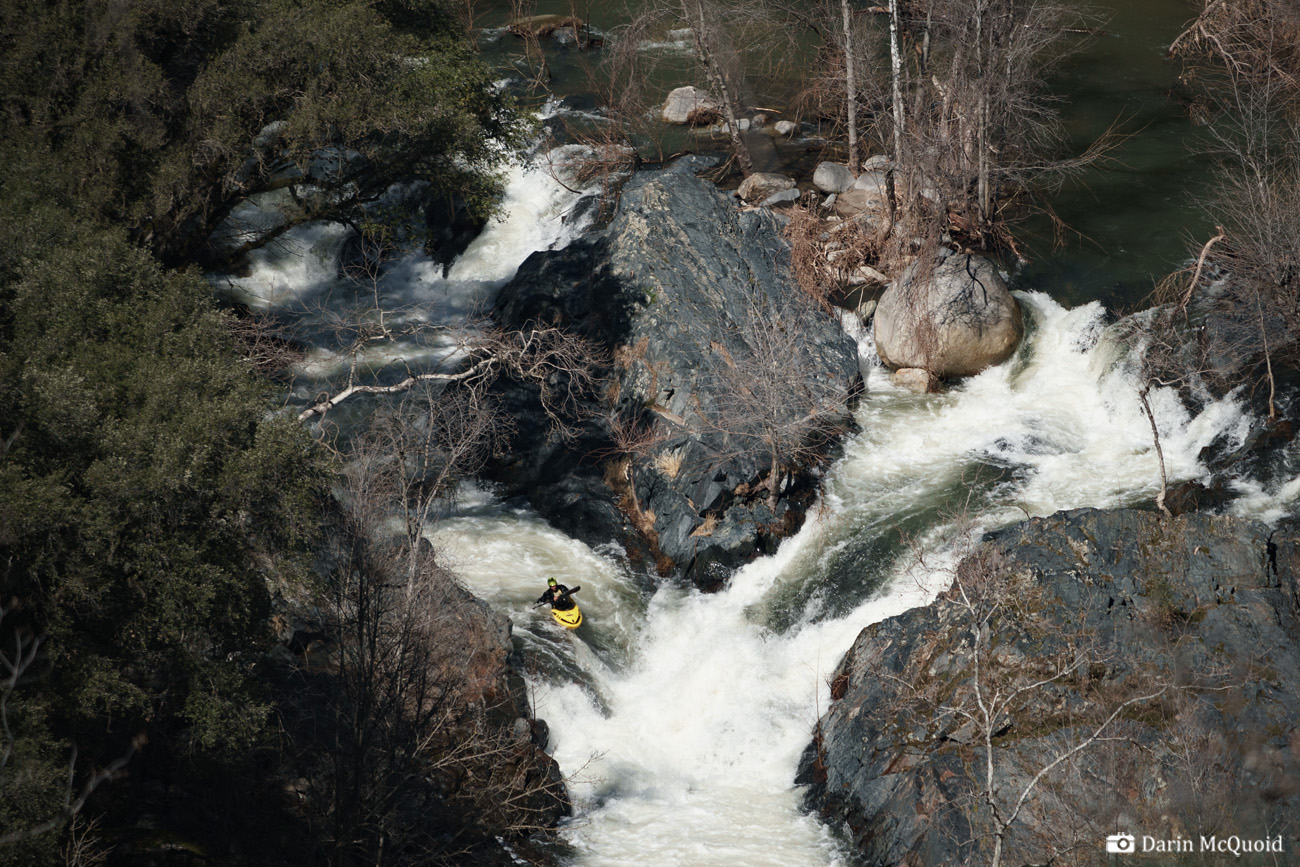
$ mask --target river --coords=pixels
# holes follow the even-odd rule
[[[1175,254],[1167,236],[1135,255],[1070,254],[1018,277],[1028,336],[1014,359],[937,395],[920,396],[892,387],[886,370],[872,365],[857,417],[860,428],[826,476],[824,495],[801,531],[775,553],[738,571],[721,592],[708,595],[628,569],[616,544],[593,549],[556,531],[528,508],[471,486],[427,534],[472,591],[512,619],[537,716],[549,722],[553,753],[568,778],[575,814],[562,828],[556,854],[570,865],[851,865],[852,857],[835,830],[803,811],[794,779],[799,758],[828,699],[827,678],[862,627],[927,601],[947,584],[949,568],[967,542],[984,531],[1062,509],[1147,504],[1158,488],[1159,471],[1130,356],[1108,333],[1109,314],[1101,302]],[[390,274],[385,290],[450,323],[487,299],[531,251],[566,244],[583,226],[567,218],[579,196],[540,170],[520,168],[510,177],[504,218],[477,239],[447,274],[417,253]],[[343,237],[332,229],[306,229],[259,256],[248,273],[228,285],[245,302],[283,317],[313,322],[342,292],[332,273]],[[1178,481],[1205,476],[1198,454],[1217,438],[1239,442],[1250,424],[1242,405],[1228,398],[1189,414],[1171,391],[1151,393],[1170,477]],[[1300,492],[1300,478],[1272,483],[1241,479],[1234,512],[1276,520]],[[572,634],[531,606],[549,575],[578,586],[586,624]],[[311,377],[340,364],[322,322],[318,353],[305,368],[301,401],[309,398]],[[1114,231],[1141,246],[1122,205],[1111,203]],[[1167,206],[1175,237],[1197,221],[1180,204]],[[870,333],[857,334],[863,358],[874,357]],[[1139,86],[1147,113],[1166,111]],[[1171,191],[1175,183],[1163,175],[1150,183]],[[1157,55],[1159,40],[1152,37],[1141,49]],[[1070,74],[1085,77],[1086,57]]]

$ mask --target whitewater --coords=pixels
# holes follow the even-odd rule
[[[860,429],[825,476],[822,496],[800,531],[775,553],[736,571],[723,591],[709,595],[629,569],[616,542],[594,549],[557,531],[524,506],[499,501],[490,491],[468,487],[453,510],[427,528],[428,536],[470,590],[512,619],[536,715],[550,724],[550,749],[566,775],[575,813],[561,830],[563,860],[574,865],[836,865],[851,860],[837,832],[803,810],[794,778],[800,757],[828,700],[828,678],[862,628],[928,601],[948,585],[953,564],[979,534],[1060,509],[1148,504],[1159,488],[1159,469],[1130,351],[1114,337],[1099,303],[1066,310],[1042,292],[1024,292],[1027,337],[1014,358],[939,395],[918,395],[895,387],[875,358],[870,332],[845,322],[859,343],[867,387],[856,414]],[[571,216],[583,194],[536,168],[518,167],[510,175],[504,211],[447,272],[416,250],[385,276],[385,292],[440,323],[469,322],[531,252],[563,246],[585,227]],[[342,295],[335,264],[346,233],[330,226],[308,225],[224,287],[243,302],[278,317],[310,323]],[[1197,455],[1211,442],[1240,443],[1250,426],[1242,404],[1228,397],[1190,414],[1171,390],[1150,393],[1171,482],[1206,477]],[[580,590],[584,627],[568,634],[532,605],[550,575]],[[1234,510],[1270,520],[1300,493],[1300,478],[1271,488],[1242,480]],[[301,370],[300,400],[308,399],[314,379],[339,368],[338,350],[323,338]]]

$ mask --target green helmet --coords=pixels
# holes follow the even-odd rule
[[[548,586],[553,587],[557,585],[557,581],[553,576],[548,579]]]

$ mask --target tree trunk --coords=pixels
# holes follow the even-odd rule
[[[771,467],[768,480],[768,496],[767,505],[774,514],[779,500],[781,473],[780,453],[776,446],[772,444],[771,451]]]
[[[889,0],[892,108],[894,124],[893,136],[894,140],[894,161],[896,169],[901,163],[903,155],[904,114],[902,96],[902,55],[899,43],[899,15],[898,0]]]
[[[847,166],[855,175],[858,171],[858,143],[856,93],[856,82],[854,62],[854,48],[852,34],[852,21],[849,0],[840,0],[843,30],[843,45],[845,64],[845,76],[848,146],[848,155]]]
[[[1160,489],[1157,495],[1156,504],[1160,512],[1167,518],[1172,518],[1171,513],[1165,503],[1168,485],[1166,468],[1158,428],[1148,399],[1149,385],[1144,385],[1139,391],[1139,397],[1151,428],[1160,470]]]
[[[985,0],[976,4],[975,17],[976,64],[979,92],[976,121],[977,179],[977,205],[980,230],[987,223],[989,212],[989,172],[990,168],[988,156],[989,98],[988,92],[989,86],[986,73],[985,64],[987,59],[984,45],[986,17],[988,13],[988,4]]]
[[[736,157],[745,176],[753,174],[754,168],[748,149],[740,132],[734,98],[724,72],[718,64],[716,48],[713,42],[707,22],[704,0],[682,0],[683,14],[692,31],[696,50],[704,67],[711,89],[721,101],[725,120]]]
[[[903,167],[903,139],[905,118],[902,94],[902,55],[899,43],[899,34],[900,30],[898,0],[889,0],[891,79],[893,126],[893,161],[887,177],[891,227],[897,220],[899,207],[898,198],[898,177]]]

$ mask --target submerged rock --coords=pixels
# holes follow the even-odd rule
[[[801,763],[800,780],[810,784],[809,803],[833,821],[844,823],[866,865],[987,863],[993,843],[985,785],[991,743],[993,790],[1004,817],[1033,781],[1022,810],[1006,831],[1005,863],[1043,863],[1066,851],[1102,853],[1105,837],[1122,830],[1166,840],[1214,833],[1251,839],[1283,835],[1289,852],[1300,824],[1300,631],[1296,535],[1278,533],[1271,543],[1268,527],[1252,521],[1192,515],[1164,521],[1150,512],[1080,510],[1026,522],[1001,532],[957,570],[958,585],[934,602],[864,629],[832,677],[832,700]],[[1092,736],[1109,719],[1102,736],[1034,782],[1037,773]],[[1023,693],[985,717],[973,697],[978,683],[986,704]]]
[[[563,250],[533,254],[498,299],[497,317],[510,328],[534,321],[568,327],[609,349],[615,361],[610,388],[592,403],[582,437],[572,444],[545,435],[545,424],[524,422],[514,454],[496,473],[512,492],[524,493],[556,526],[594,545],[621,539],[632,552],[655,557],[661,570],[679,570],[704,587],[717,585],[732,569],[768,549],[769,541],[796,528],[814,494],[813,468],[807,459],[781,483],[783,495],[772,509],[764,490],[771,462],[739,420],[729,427],[718,422],[738,389],[726,383],[726,371],[756,365],[755,332],[762,323],[784,323],[799,338],[780,359],[780,372],[798,371],[788,382],[794,390],[775,407],[778,415],[807,411],[795,393],[802,388],[833,396],[838,411],[826,427],[850,425],[849,402],[860,382],[856,347],[835,318],[810,303],[797,289],[778,217],[765,209],[738,211],[733,199],[688,172],[696,163],[688,160],[667,171],[641,173],[625,187],[617,216],[603,233],[578,240]],[[619,453],[611,423],[640,434],[639,447]],[[528,394],[515,394],[510,411],[527,413]],[[767,386],[762,373],[756,371],[755,390]]]

